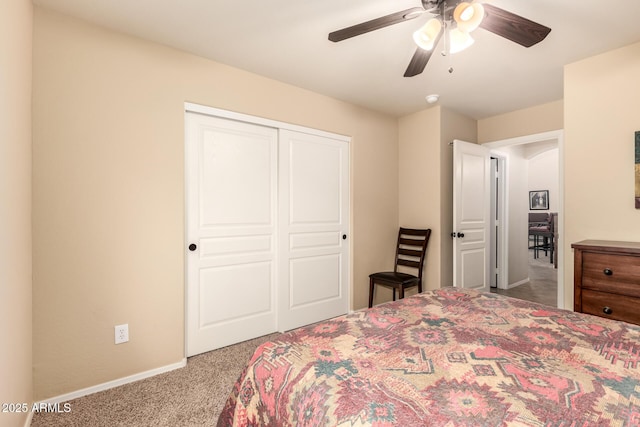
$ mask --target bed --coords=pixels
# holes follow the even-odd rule
[[[442,288],[291,331],[259,347],[235,385],[218,420],[218,426],[378,426],[640,426],[640,327],[494,294],[454,288]]]

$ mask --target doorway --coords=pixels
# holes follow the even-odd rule
[[[539,279],[538,270],[533,271],[525,277],[518,277],[514,264],[518,257],[522,258],[518,265],[526,264],[528,274],[530,249],[525,251],[515,249],[521,248],[517,238],[523,239],[521,233],[525,233],[528,243],[528,233],[519,229],[519,225],[525,227],[529,219],[510,215],[510,205],[521,203],[526,194],[527,188],[511,188],[508,184],[511,174],[518,169],[517,161],[507,151],[515,147],[520,149],[537,147],[554,143],[558,149],[558,187],[554,211],[557,211],[558,241],[562,242],[564,233],[563,224],[563,172],[562,168],[563,144],[563,131],[559,130],[520,137],[490,142],[482,145],[490,149],[491,156],[496,159],[495,163],[499,171],[503,173],[503,185],[496,185],[496,192],[495,201],[492,205],[493,210],[492,219],[495,213],[495,238],[491,238],[491,253],[495,255],[495,268],[497,272],[496,291],[501,293],[520,294],[521,299],[527,299],[526,288],[536,285],[535,281]],[[564,254],[561,249],[562,245],[557,244],[557,269],[553,269],[556,273],[556,307],[564,307],[564,285],[559,279],[563,277]],[[521,216],[529,213],[528,206],[520,206]]]

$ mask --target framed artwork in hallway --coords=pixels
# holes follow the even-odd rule
[[[529,202],[530,210],[549,210],[549,190],[538,190],[536,191],[529,191]]]

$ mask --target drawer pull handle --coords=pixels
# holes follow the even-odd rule
[[[603,313],[607,314],[608,315],[609,315],[613,313],[613,310],[609,307],[605,306],[603,309]]]
[[[608,276],[610,276],[614,273],[613,272],[611,269],[607,268],[606,267],[603,271],[604,274]]]

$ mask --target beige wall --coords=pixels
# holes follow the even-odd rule
[[[452,204],[453,178],[452,149],[449,143],[454,139],[476,142],[476,121],[446,108],[436,106],[399,119],[399,209],[400,225],[419,228],[423,227],[432,229],[425,268],[424,279],[424,289],[433,289],[452,285],[452,270],[453,266],[452,243],[449,235],[452,230]],[[380,292],[380,300],[386,300],[384,295]]]
[[[640,116],[638,106],[640,87],[638,80],[640,73],[640,42],[566,66],[564,83],[565,93],[564,193],[565,231],[565,299],[567,307],[573,307],[573,255],[570,244],[585,239],[640,241],[640,210],[634,209],[634,132],[640,130]]]
[[[432,232],[427,250],[423,280],[423,289],[432,289],[440,287],[440,261],[441,255],[439,249],[441,211],[438,205],[440,194],[440,132],[441,108],[437,106],[400,118],[399,122],[399,226],[411,228],[431,228]],[[376,296],[376,302],[392,300],[382,292],[384,288],[379,287],[380,291]],[[408,295],[416,293],[417,287],[409,290]],[[392,252],[390,261],[394,258]]]
[[[534,134],[563,129],[563,100],[556,101],[479,120],[477,124],[478,134],[478,143],[484,143]]]
[[[188,101],[351,136],[352,235],[353,309],[367,306],[369,274],[383,260],[387,261],[389,247],[393,247],[398,219],[398,129],[396,119],[172,49],[102,29],[36,7],[34,43],[34,373],[36,398],[43,399],[177,362],[183,358],[184,326],[184,156],[183,103]],[[129,323],[130,343],[113,345],[113,325]]]
[[[32,341],[31,218],[31,101],[32,39],[33,15],[31,2],[27,0],[4,0],[0,6],[0,316],[3,331],[0,349],[0,403],[31,403],[33,395],[32,388]],[[24,426],[27,413],[0,413],[0,426]]]

